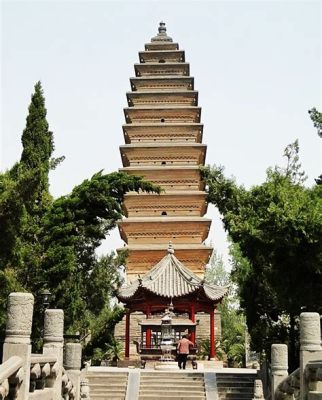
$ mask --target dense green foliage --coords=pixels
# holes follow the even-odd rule
[[[290,354],[295,354],[294,347],[296,343],[296,321],[302,309],[321,312],[322,296],[322,207],[321,184],[308,189],[303,185],[304,175],[301,170],[298,158],[298,145],[296,141],[286,149],[287,164],[285,168],[268,169],[265,183],[253,187],[248,190],[236,184],[234,179],[226,178],[221,167],[204,168],[202,172],[208,188],[208,201],[216,205],[221,213],[224,226],[234,243],[239,244],[235,251],[241,253],[236,259],[233,276],[238,285],[241,305],[246,311],[247,322],[254,350],[260,351],[264,348],[268,351],[272,342],[289,340],[291,347]],[[293,367],[297,360],[290,360]]]
[[[53,135],[49,130],[46,115],[45,101],[40,83],[35,84],[35,92],[32,96],[25,129],[22,136],[23,151],[20,162],[16,163],[10,170],[0,174],[0,331],[4,329],[4,319],[7,296],[12,290],[26,290],[35,295],[34,338],[39,337],[43,321],[41,292],[44,288],[51,290],[51,306],[64,309],[65,315],[65,329],[68,334],[78,331],[82,334],[91,331],[91,339],[84,353],[89,357],[98,349],[103,350],[112,339],[113,326],[122,316],[121,308],[111,306],[111,299],[121,282],[118,267],[124,263],[125,254],[109,255],[98,258],[95,251],[109,232],[123,215],[122,202],[126,192],[135,191],[160,192],[159,188],[143,180],[143,178],[120,173],[103,174],[102,170],[74,188],[70,194],[54,200],[49,193],[49,171],[57,166],[63,158],[53,159],[52,154],[54,150]]]
[[[233,366],[235,365],[242,366],[245,360],[245,342],[246,326],[245,315],[239,306],[239,302],[235,286],[231,280],[230,274],[225,267],[222,257],[220,256],[214,251],[205,273],[205,280],[210,283],[220,286],[229,286],[229,292],[218,307],[221,317],[221,323],[222,333],[220,341],[216,345],[216,356],[220,359],[227,359],[228,365]],[[206,352],[208,348],[208,341],[205,341],[202,345],[202,349]]]

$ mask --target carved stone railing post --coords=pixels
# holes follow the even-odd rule
[[[16,395],[16,400],[24,400],[28,398],[29,387],[30,369],[31,349],[30,338],[32,326],[34,299],[33,295],[29,293],[11,293],[8,300],[6,334],[6,336],[3,347],[3,362],[4,362],[13,356],[19,356],[23,361],[22,369],[20,372],[20,379],[21,381],[20,388]]]
[[[54,390],[54,400],[61,400],[62,396],[62,379],[63,357],[63,348],[64,340],[63,336],[64,328],[64,315],[63,310],[53,309],[48,309],[45,311],[44,328],[44,338],[43,355],[55,355],[57,358],[57,362],[55,366],[55,379],[52,386]]]
[[[262,380],[260,379],[255,379],[254,384],[254,395],[253,400],[265,400],[264,398],[263,387]]]
[[[83,400],[90,400],[90,389],[88,379],[84,378],[81,380],[80,387],[81,385],[80,392],[80,399]]]
[[[76,400],[80,398],[80,387],[81,363],[82,349],[81,344],[77,343],[68,343],[65,345],[64,356],[64,367],[67,373],[69,378],[72,382],[75,389]]]
[[[276,393],[278,385],[288,376],[288,350],[287,345],[283,344],[272,344],[271,349],[271,390],[272,400],[274,400]]]
[[[302,400],[307,398],[308,386],[308,381],[305,375],[305,369],[309,361],[322,360],[321,333],[320,320],[320,316],[318,313],[310,312],[305,312],[300,314],[300,389],[301,387],[300,395],[300,399]]]

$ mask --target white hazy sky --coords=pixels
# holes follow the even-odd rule
[[[55,136],[56,156],[65,155],[66,159],[57,170],[51,173],[51,192],[55,197],[69,193],[74,186],[101,169],[109,172],[117,170],[121,165],[118,147],[123,141],[121,126],[124,122],[123,108],[126,104],[125,92],[130,90],[129,77],[134,75],[133,63],[138,62],[138,53],[156,32],[159,21],[163,20],[167,23],[168,33],[186,52],[186,59],[190,64],[191,75],[195,77],[195,87],[199,92],[199,104],[202,108],[202,121],[205,125],[204,142],[208,145],[207,163],[225,165],[227,173],[248,187],[263,181],[267,167],[283,163],[282,153],[287,144],[299,138],[301,162],[309,177],[307,184],[312,186],[315,177],[322,172],[321,142],[312,126],[307,110],[314,106],[321,109],[322,97],[322,52],[322,1],[177,1],[74,1],[1,1],[1,44],[1,170],[8,168],[21,156],[21,136],[34,83],[40,79],[43,85],[50,127]],[[214,220],[208,240],[226,257],[227,251],[225,236],[219,218],[212,206],[207,214]],[[114,231],[103,246],[104,251],[122,245],[118,233]]]

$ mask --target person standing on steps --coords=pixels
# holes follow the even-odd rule
[[[178,363],[179,369],[184,369],[185,371],[187,358],[189,354],[189,346],[194,346],[194,344],[188,339],[186,335],[183,335],[182,339],[178,342],[177,350],[178,356]]]

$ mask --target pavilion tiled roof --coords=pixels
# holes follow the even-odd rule
[[[222,287],[207,283],[196,275],[182,264],[175,256],[172,246],[170,245],[166,256],[141,278],[136,279],[133,283],[127,285],[120,288],[117,297],[121,300],[130,300],[140,288],[144,289],[158,296],[169,298],[175,298],[185,296],[201,290],[209,300],[219,301],[224,297],[228,290],[228,287]]]

